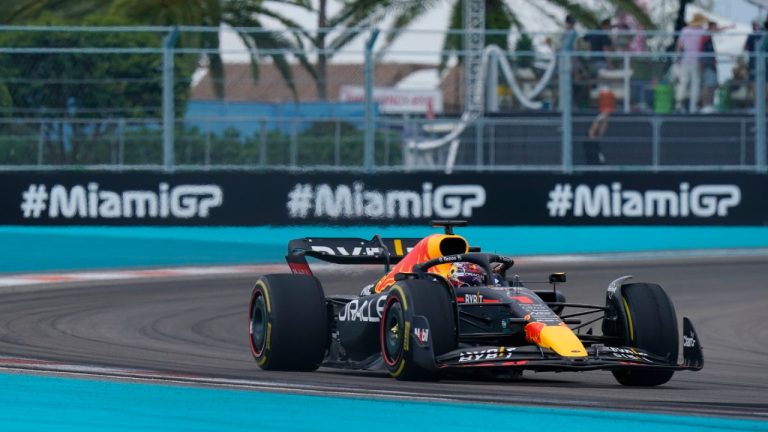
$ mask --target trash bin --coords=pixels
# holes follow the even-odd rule
[[[729,88],[727,86],[723,86],[718,89],[717,110],[720,112],[726,112],[730,111],[731,107],[731,103],[730,92]]]
[[[654,87],[654,99],[653,104],[655,113],[660,114],[667,114],[672,112],[673,108],[673,93],[671,84],[659,83]]]

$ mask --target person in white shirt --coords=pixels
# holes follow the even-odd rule
[[[678,86],[676,90],[676,110],[683,111],[683,102],[687,94],[689,102],[689,107],[688,111],[692,113],[696,112],[699,100],[701,81],[701,63],[700,59],[706,35],[708,20],[703,14],[696,13],[691,21],[681,32],[677,42],[676,51],[681,54],[678,65]]]

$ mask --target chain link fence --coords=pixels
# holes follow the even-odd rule
[[[766,170],[765,120],[766,40],[763,33],[711,33],[712,49],[690,55],[676,50],[676,34],[648,32],[530,33],[488,32],[482,55],[467,56],[460,50],[443,51],[424,43],[405,44],[413,49],[384,50],[390,33],[367,29],[348,35],[357,41],[344,49],[290,49],[259,46],[264,30],[236,29],[247,43],[215,49],[188,48],[204,35],[223,30],[214,28],[116,27],[0,27],[0,169],[49,169],[97,167],[119,169],[159,168],[172,169],[302,169],[375,171],[394,170],[550,170],[568,172],[586,170]],[[461,33],[404,32],[401,36],[421,40],[461,37]],[[305,33],[285,31],[270,36],[299,41]],[[472,107],[466,98],[475,93],[479,105]],[[752,38],[753,51],[743,51],[748,38]]]

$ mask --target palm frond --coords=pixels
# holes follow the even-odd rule
[[[210,1],[201,0],[205,3],[199,1],[181,2],[169,2],[137,0],[113,0],[109,13],[120,15],[139,23],[161,25],[219,25],[211,19],[206,7]]]
[[[438,70],[441,74],[447,65],[449,60],[454,54],[462,49],[463,38],[459,33],[453,32],[449,32],[446,36],[444,40],[440,58],[440,62],[438,66]],[[463,7],[461,1],[456,1],[452,7],[448,26],[449,30],[453,30],[462,28]],[[461,55],[459,59],[461,60]]]
[[[317,70],[304,53],[305,49],[303,43],[299,42],[297,49],[294,55],[302,66],[310,75],[316,82],[319,78],[318,72]]]
[[[374,24],[384,18],[384,14],[378,14],[372,17],[367,17],[363,15],[357,15],[347,20],[345,28],[341,29],[341,33],[327,45],[331,52],[327,54],[330,59],[337,50],[339,50],[348,44],[369,29],[369,25]]]
[[[392,25],[392,29],[387,32],[384,43],[377,56],[383,55],[403,32],[406,28],[416,20],[420,18],[429,11],[428,5],[424,3],[431,3],[429,2],[411,2],[405,7],[398,7],[398,10]]]
[[[244,42],[249,49],[251,58],[251,63],[254,80],[258,80],[258,62],[257,58],[259,49],[263,49],[272,51],[281,49],[293,51],[294,46],[278,32],[258,32],[260,33],[240,34]],[[298,100],[298,94],[290,65],[284,54],[268,54],[272,59],[278,71],[293,95],[295,100]],[[252,24],[256,27],[261,27],[261,23],[254,19]]]
[[[346,25],[348,27],[352,26],[353,22],[360,22],[380,12],[393,2],[391,0],[357,0],[359,1],[346,2],[340,11],[327,19],[327,27],[332,28]]]
[[[310,0],[277,0],[279,1],[272,0],[268,0],[263,2],[259,2],[260,4],[265,3],[277,3],[281,5],[289,5],[298,7],[303,9],[307,11],[313,11],[312,4]]]
[[[516,14],[506,3],[502,2],[501,9],[514,28],[521,30],[525,30],[525,26],[523,22],[520,21]]]
[[[312,39],[311,33],[300,24],[298,22],[291,19],[283,15],[270,10],[265,8],[261,7],[254,9],[254,13],[261,16],[266,16],[271,18],[279,22],[284,25],[284,26],[297,32],[296,37],[299,40],[299,34],[307,39]]]
[[[574,17],[575,20],[580,23],[589,28],[598,28],[600,20],[598,18],[592,11],[577,3],[575,3],[569,0],[546,0],[549,2],[561,8]]]
[[[225,88],[224,84],[225,80],[225,74],[222,60],[220,54],[217,52],[213,52],[207,55],[209,62],[209,67],[214,89],[214,94],[219,98],[225,98]],[[215,32],[207,32],[202,35],[201,46],[205,49],[218,49],[219,45],[219,35]]]
[[[108,2],[96,0],[18,0],[14,1],[10,1],[0,6],[0,22],[4,24],[24,24],[35,20],[44,13],[49,13],[67,19],[74,19],[98,12],[106,12],[109,6]]]
[[[544,7],[544,3],[536,2],[532,2],[528,4],[537,10],[540,14],[544,16],[552,22],[555,23],[560,23],[560,20],[552,11],[548,10]]]
[[[295,53],[296,47],[278,31],[266,31],[246,32],[238,30],[238,34],[248,49],[251,65],[252,76],[255,82],[259,79],[259,69],[258,58],[262,56],[259,52],[259,48],[272,51],[280,49]],[[256,13],[259,9],[257,4],[248,0],[239,0],[226,3],[223,13],[223,20],[234,28],[242,27],[265,29]],[[290,66],[284,54],[273,53],[269,55],[272,59],[277,69],[296,100],[298,100],[298,95]]]

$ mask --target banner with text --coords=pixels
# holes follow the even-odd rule
[[[602,173],[569,175],[537,173],[481,173],[448,175],[435,173],[390,173],[371,175],[340,173],[231,172],[186,172],[169,174],[156,172],[14,172],[0,173],[0,225],[290,225],[318,224],[327,225],[422,225],[433,219],[465,219],[476,225],[768,225],[768,176],[744,173]]]

